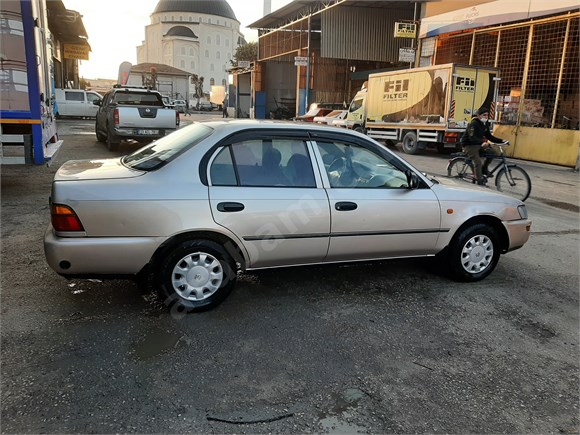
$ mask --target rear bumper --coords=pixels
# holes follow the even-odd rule
[[[44,235],[44,249],[47,262],[54,271],[65,276],[73,276],[77,275],[86,277],[90,276],[113,275],[135,275],[148,264],[154,253],[165,239],[161,237],[119,237],[109,238],[105,237],[93,238],[86,237],[68,238],[56,236],[51,225],[49,225]]]
[[[528,219],[523,220],[503,222],[508,234],[509,240],[509,244],[507,252],[520,248],[527,242],[530,236],[531,232],[531,227],[532,221]]]
[[[114,134],[123,139],[155,139],[163,137],[177,130],[175,129],[142,128],[114,128]]]

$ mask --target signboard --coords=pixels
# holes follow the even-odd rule
[[[67,59],[85,60],[89,60],[89,46],[85,45],[66,44],[65,42],[64,47],[64,58]]]
[[[411,48],[400,48],[399,51],[399,62],[407,62],[411,63],[415,61],[415,49]]]
[[[307,66],[308,64],[308,57],[295,56],[294,65],[297,66]]]
[[[395,22],[394,35],[395,38],[399,37],[400,38],[416,38],[416,24],[411,22]]]
[[[238,67],[243,68],[249,68],[250,66],[250,61],[238,61]]]

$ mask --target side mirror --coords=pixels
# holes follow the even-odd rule
[[[415,173],[410,170],[406,170],[405,174],[407,178],[407,184],[409,189],[415,189],[419,187],[420,181],[419,177]]]
[[[95,100],[94,99],[93,104],[97,106],[101,106],[102,102],[101,100]]]

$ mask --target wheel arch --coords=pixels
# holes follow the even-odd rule
[[[190,231],[176,234],[165,241],[156,249],[147,267],[154,269],[167,251],[171,248],[187,240],[205,240],[214,242],[222,245],[235,262],[240,264],[241,269],[245,270],[247,262],[247,259],[238,243],[228,236],[220,232],[205,230],[207,231]]]
[[[457,235],[461,233],[464,229],[470,226],[477,224],[485,224],[491,226],[497,233],[500,239],[501,254],[508,252],[509,244],[509,236],[507,231],[500,219],[494,216],[488,215],[480,215],[472,217],[466,221],[459,227],[457,229],[451,238],[450,243],[456,239]]]

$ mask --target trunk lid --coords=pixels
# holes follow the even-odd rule
[[[64,163],[59,169],[55,175],[54,181],[92,180],[111,179],[116,179],[131,178],[143,175],[145,171],[129,168],[123,165],[120,158],[116,159],[88,160],[74,160]]]

